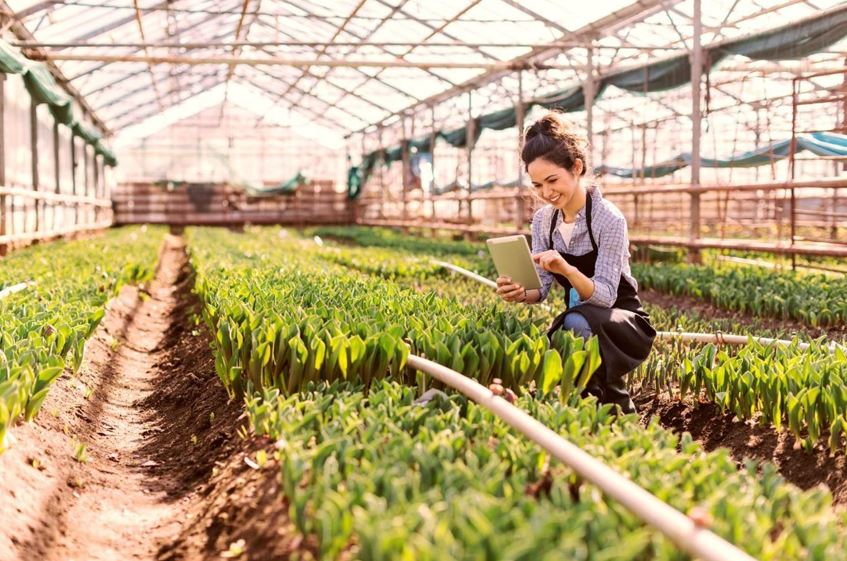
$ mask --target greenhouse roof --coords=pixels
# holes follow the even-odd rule
[[[519,72],[524,97],[535,97],[583,81],[590,61],[597,77],[686,54],[692,46],[694,0],[604,0],[596,2],[562,2],[551,0],[238,0],[227,2],[207,0],[0,0],[0,6],[26,55],[51,61],[55,73],[81,95],[102,125],[115,132],[191,108],[192,100],[213,90],[223,101],[233,95],[253,95],[260,109],[252,126],[311,122],[340,136],[397,122],[401,116],[415,111],[428,121],[432,105],[439,108],[439,121],[467,114],[468,100],[462,93],[473,90],[473,111],[478,114],[510,107],[517,98]],[[712,0],[702,3],[703,46],[717,45],[844,6],[845,1],[827,0]],[[734,56],[723,63],[728,78],[714,86],[746,103],[735,84],[745,72],[772,72],[765,62]],[[792,70],[796,71],[843,64],[845,54],[839,42]],[[671,117],[687,111],[678,102],[649,101]],[[634,110],[639,104],[623,101],[620,110]],[[611,90],[605,97],[613,101],[617,94]]]

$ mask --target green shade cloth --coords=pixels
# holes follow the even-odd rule
[[[672,59],[644,66],[603,78],[602,83],[604,87],[610,85],[632,92],[653,92],[675,88],[690,82],[690,62],[686,54]]]
[[[776,60],[801,58],[825,49],[847,37],[847,5],[820,16],[729,42],[703,53],[709,69],[713,68],[729,55],[742,55],[755,60]],[[603,77],[598,81],[595,99],[600,98],[609,85],[635,93],[656,92],[678,87],[690,82],[691,70],[688,54],[675,57]],[[526,102],[525,110],[538,106],[570,112],[584,110],[585,104],[582,84],[570,86]],[[645,177],[657,177],[668,174],[689,164],[690,158],[683,154],[677,157],[642,170],[604,166],[600,168],[603,172],[623,177],[640,176],[643,170]],[[473,141],[474,145],[484,129],[503,130],[516,126],[516,111],[513,106],[477,117]],[[707,160],[717,167],[758,165],[762,158],[770,162],[771,153],[780,154],[784,147],[774,145],[767,148],[765,157],[758,150],[725,160]],[[462,148],[467,146],[467,127],[449,131],[437,131],[436,135],[455,147]],[[361,179],[363,183],[367,182],[379,154],[376,150],[363,158]],[[401,159],[402,152],[399,146],[384,150],[390,156],[381,158],[388,163]],[[817,145],[820,150],[825,141],[806,138],[798,141],[798,147]]]
[[[354,199],[358,197],[361,191],[362,184],[362,180],[359,167],[353,166],[348,169],[347,180],[347,190],[349,199]]]
[[[443,139],[452,146],[459,148],[463,148],[467,147],[467,126],[450,131],[439,131],[438,136]],[[474,133],[472,144],[475,145],[482,132],[482,128],[480,125],[480,119],[478,116],[475,120]]]
[[[484,115],[479,118],[479,129],[504,130],[516,126],[516,112],[514,107],[510,107],[505,109]]]
[[[26,88],[32,97],[38,104],[45,103],[59,106],[71,103],[69,98],[63,91],[56,82],[46,65],[35,62],[30,62],[27,67],[23,75]]]
[[[584,92],[582,86],[581,85],[554,92],[533,100],[527,105],[532,106],[540,106],[549,109],[558,109],[567,112],[578,111],[584,109]]]
[[[432,138],[429,134],[427,136],[415,139],[409,140],[408,143],[409,147],[417,150],[417,152],[431,152],[431,142]]]
[[[383,156],[383,163],[387,166],[396,161],[402,161],[403,149],[402,143],[401,145],[385,150]]]
[[[757,60],[781,60],[802,58],[827,48],[847,36],[847,6],[829,13],[795,24],[791,24],[744,39],[733,41],[712,50],[714,54],[722,56],[732,54],[742,55]]]
[[[116,167],[118,162],[113,152],[107,147],[99,140],[94,143],[95,153],[101,155],[103,158],[104,164],[110,167]]]
[[[19,52],[6,42],[0,39],[0,73],[11,74],[21,74],[25,72],[29,60],[24,57]]]
[[[777,161],[790,156],[791,139],[776,142],[758,149],[744,152],[725,158],[701,158],[701,166],[705,168],[732,168],[751,167],[770,164],[771,161]],[[622,168],[610,166],[597,166],[594,173],[612,175],[623,178],[644,177],[662,177],[690,165],[692,158],[690,153],[681,153],[673,158],[645,168]],[[796,152],[807,151],[819,156],[847,156],[847,135],[819,132],[808,134],[797,135]]]
[[[89,128],[77,121],[71,127],[74,136],[82,138],[87,144],[94,145],[101,139],[100,133],[95,130]]]
[[[298,187],[309,182],[308,180],[299,170],[296,175],[274,187],[267,188],[254,186],[249,184],[242,186],[250,197],[269,197],[279,195],[290,195],[295,193]]]

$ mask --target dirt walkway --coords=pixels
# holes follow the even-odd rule
[[[210,560],[243,550],[242,560],[286,559],[294,552],[314,551],[314,541],[299,539],[287,517],[287,506],[280,494],[277,463],[270,460],[263,470],[252,469],[245,460],[260,448],[273,449],[269,441],[255,437],[239,438],[242,410],[240,402],[229,400],[215,372],[208,331],[194,320],[199,304],[191,292],[193,277],[181,238],[169,236],[163,246],[155,280],[146,288],[127,287],[109,303],[106,316],[87,346],[83,367],[75,377],[66,373],[56,382],[36,420],[13,428],[15,444],[0,457],[0,561]]]
[[[0,458],[4,473],[2,488],[8,487],[25,528],[18,527],[9,538],[18,551],[10,559],[52,559],[107,560],[152,558],[160,543],[172,538],[180,530],[180,504],[167,500],[166,481],[159,492],[151,490],[150,483],[160,477],[151,471],[158,464],[145,449],[160,429],[161,419],[138,404],[155,391],[151,374],[161,356],[168,352],[166,341],[178,303],[178,281],[185,265],[185,254],[179,239],[170,236],[162,250],[157,275],[146,293],[129,286],[109,304],[109,312],[87,347],[85,365],[77,377],[65,376],[49,396],[36,424],[19,427],[17,446]],[[0,557],[5,558],[10,550],[0,547]],[[37,485],[21,485],[21,478]],[[38,425],[55,430],[40,431]]]

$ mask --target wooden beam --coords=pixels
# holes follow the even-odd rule
[[[51,51],[42,54],[31,57],[36,60],[63,61],[99,61],[161,64],[210,65],[208,64],[257,66],[262,65],[304,67],[308,68],[313,66],[334,68],[339,67],[407,68],[480,69],[498,71],[513,71],[520,68],[526,68],[524,64],[510,61],[489,63],[479,62],[424,61],[386,60],[381,61],[368,59],[327,60],[275,57],[256,58],[244,57],[202,57],[159,55],[144,56],[134,55],[101,55],[67,54]],[[545,64],[532,67],[547,69],[569,69],[570,65],[549,65]]]

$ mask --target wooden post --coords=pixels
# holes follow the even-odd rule
[[[34,98],[31,103],[30,110],[31,144],[31,162],[32,182],[33,190],[37,192],[39,188],[38,163],[38,151],[37,147],[38,133],[37,110],[37,105]],[[41,233],[41,222],[40,201],[35,198],[34,203],[36,228],[35,229],[36,234]]]
[[[4,117],[5,111],[5,74],[0,72],[0,186],[6,187],[5,166],[5,145],[4,141],[5,135],[5,121]],[[6,235],[7,231],[7,221],[6,196],[0,193],[0,237]],[[8,244],[0,243],[0,257],[5,256],[8,250]]]
[[[702,29],[701,6],[701,0],[694,0],[693,19],[693,46],[691,58],[692,112],[692,142],[691,183],[694,187],[700,184],[701,150],[701,90],[702,60],[701,37]],[[692,193],[690,200],[690,220],[689,241],[693,244],[700,236],[700,193]],[[698,248],[690,247],[689,252],[689,261],[696,263],[701,262],[701,255]]]

